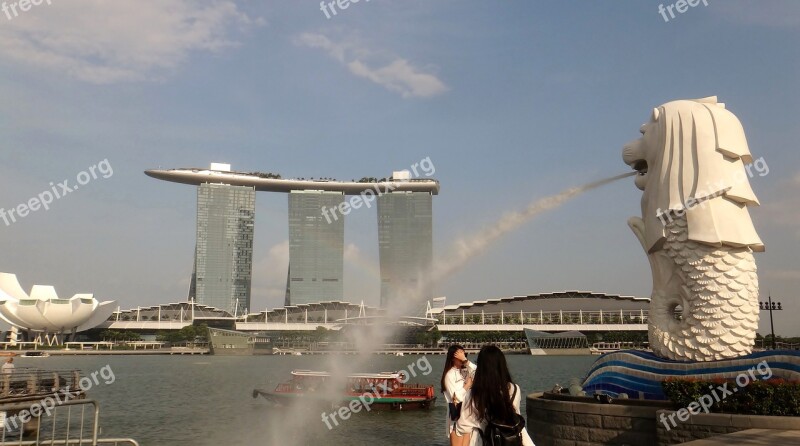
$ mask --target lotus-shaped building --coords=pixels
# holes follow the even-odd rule
[[[113,312],[116,305],[115,301],[100,302],[93,298],[93,294],[77,294],[69,299],[59,298],[53,286],[33,285],[29,296],[22,288],[15,274],[5,273],[0,273],[0,318],[13,325],[23,330],[49,334],[66,334],[79,332],[93,328],[107,319]]]

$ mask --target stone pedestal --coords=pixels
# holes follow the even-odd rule
[[[527,396],[527,429],[537,446],[592,446],[615,445],[646,446],[671,446],[751,429],[764,429],[790,431],[796,432],[795,436],[800,436],[800,417],[791,417],[721,414],[703,414],[693,415],[687,420],[667,427],[662,420],[674,413],[668,402],[625,400],[617,400],[610,404],[602,404],[592,398],[546,393],[534,393]]]
[[[644,403],[630,400],[617,404],[602,404],[591,398],[566,396],[562,395],[536,393],[528,396],[527,403],[527,421],[528,431],[537,446],[582,446],[627,445],[635,446],[655,445],[657,441],[656,430],[656,413],[668,406],[653,402]]]

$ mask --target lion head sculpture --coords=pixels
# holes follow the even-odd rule
[[[750,186],[745,165],[753,162],[742,126],[738,118],[713,97],[694,100],[677,100],[653,109],[650,121],[641,127],[642,137],[627,144],[623,150],[623,161],[640,173],[635,182],[638,188],[644,191],[641,203],[644,223],[643,243],[649,253],[659,250],[665,238],[665,220],[675,216],[687,216],[689,240],[715,246],[749,247],[754,251],[764,251],[764,246],[754,229],[747,207],[760,204]]]

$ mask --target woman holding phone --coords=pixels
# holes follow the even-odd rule
[[[453,431],[456,421],[458,420],[463,401],[467,393],[472,386],[472,382],[476,366],[469,361],[463,347],[454,343],[448,349],[441,381],[441,388],[448,406],[447,419],[447,434],[449,439]]]
[[[474,380],[469,391],[463,401],[461,413],[451,434],[451,446],[475,446],[483,443],[482,436],[490,422],[517,427],[514,431],[518,439],[523,446],[535,446],[524,425],[524,419],[520,415],[521,388],[513,382],[503,353],[499,348],[493,345],[489,345],[482,348],[477,358],[477,369]]]

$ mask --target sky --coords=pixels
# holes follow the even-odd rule
[[[767,251],[756,255],[763,299],[769,294],[787,310],[774,315],[778,335],[800,335],[800,325],[791,315],[800,309],[800,164],[798,110],[800,103],[800,1],[709,0],[672,17],[658,12],[660,1],[545,1],[364,0],[323,12],[318,1],[101,0],[53,0],[31,8],[0,13],[0,208],[9,209],[47,192],[86,183],[8,225],[0,220],[0,271],[16,273],[26,290],[34,284],[53,285],[62,297],[85,292],[128,308],[186,300],[195,242],[196,189],[144,176],[146,168],[206,167],[212,162],[231,163],[234,170],[275,172],[287,177],[382,178],[429,157],[442,190],[434,199],[434,256],[445,263],[457,245],[509,212],[571,187],[630,171],[620,158],[623,144],[637,137],[652,108],[669,101],[717,95],[742,122],[754,157],[763,157],[769,172],[750,181],[762,204],[750,212]],[[625,221],[640,213],[640,192],[629,177],[580,196],[505,235],[438,286],[448,304],[499,297],[565,290],[584,290],[647,297],[652,290],[649,263]],[[283,194],[257,193],[252,311],[282,306],[288,260],[287,196]],[[374,207],[352,211],[345,224],[345,300],[379,304],[377,219]],[[768,333],[768,314],[762,314],[761,333]]]

